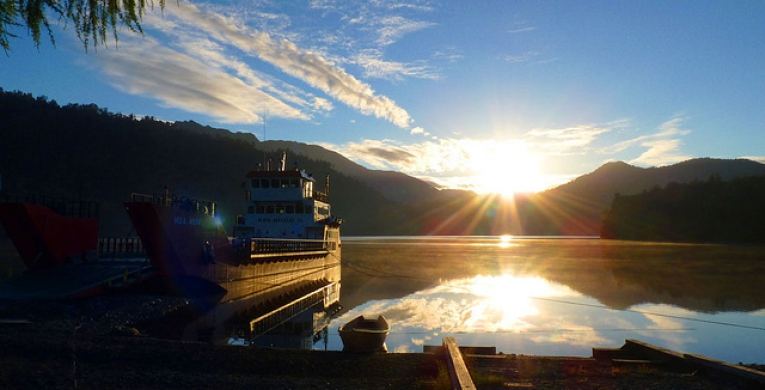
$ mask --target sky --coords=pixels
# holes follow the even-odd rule
[[[142,20],[143,35],[118,27],[118,40],[108,39],[105,45],[85,48],[71,27],[51,18],[55,47],[45,35],[38,48],[24,28],[15,29],[10,51],[0,58],[0,88],[48,97],[61,105],[94,103],[113,112],[173,121],[193,120],[204,125],[255,134],[260,140],[286,140],[322,145],[368,168],[399,171],[432,182],[440,188],[470,189],[480,193],[534,192],[560,185],[614,160],[642,167],[665,166],[695,157],[748,158],[765,163],[765,1],[548,1],[334,1],[227,0],[211,2],[179,0],[147,10]]]

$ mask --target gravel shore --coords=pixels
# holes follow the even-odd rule
[[[146,335],[137,324],[189,305],[186,299],[163,296],[131,295],[114,295],[68,301],[0,301],[0,389],[208,389],[448,389],[445,365],[438,355],[418,353],[398,354],[354,354],[335,351],[306,351],[214,345],[206,343],[165,340]],[[743,389],[756,388],[746,383],[695,372],[673,372],[650,368],[616,369],[609,364],[590,359],[578,358],[505,355],[489,359],[467,357],[466,362],[479,389],[531,388],[536,389]]]

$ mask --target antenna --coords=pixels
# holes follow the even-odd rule
[[[266,119],[268,112],[268,110],[264,110],[263,113],[263,142],[267,141],[266,140]],[[270,170],[270,163],[267,167],[267,158],[265,148],[263,151],[263,166],[266,170]]]
[[[266,141],[266,119],[268,114],[268,110],[264,110],[263,115],[263,141]]]

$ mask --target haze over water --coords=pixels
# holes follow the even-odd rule
[[[643,243],[592,239],[481,237],[417,237],[412,238],[345,238],[343,245],[343,287],[340,303],[348,310],[331,322],[328,342],[313,348],[343,349],[336,328],[358,315],[385,315],[393,325],[386,343],[390,352],[422,352],[422,345],[440,345],[443,336],[454,336],[461,345],[494,346],[503,353],[580,356],[591,356],[593,347],[619,347],[628,339],[637,339],[682,352],[699,354],[730,362],[765,362],[765,253],[761,247]]]

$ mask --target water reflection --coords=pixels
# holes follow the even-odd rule
[[[543,240],[515,239],[505,241],[495,237],[492,246],[489,238],[462,241],[456,238],[417,240],[345,240],[343,273],[344,295],[341,301],[349,310],[330,324],[328,349],[341,349],[335,327],[361,314],[384,314],[393,325],[386,344],[392,352],[420,352],[423,344],[440,344],[442,336],[453,335],[464,345],[495,346],[500,352],[515,353],[590,356],[592,347],[616,347],[628,338],[635,338],[685,352],[697,353],[728,361],[765,361],[765,310],[764,255],[762,249],[715,246],[657,244],[652,245],[594,240]]]

